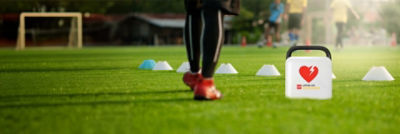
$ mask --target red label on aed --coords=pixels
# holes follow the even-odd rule
[[[302,89],[302,85],[301,84],[297,84],[297,89],[300,90]]]

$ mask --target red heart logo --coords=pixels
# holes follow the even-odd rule
[[[301,66],[299,70],[300,74],[303,78],[305,80],[309,83],[318,75],[318,67],[314,66],[309,66],[311,67],[305,66]]]

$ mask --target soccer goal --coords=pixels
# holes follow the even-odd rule
[[[45,13],[37,12],[24,12],[20,14],[20,23],[18,33],[18,37],[16,47],[17,50],[23,50],[25,47],[25,33],[26,35],[25,26],[25,18],[30,17],[52,17],[59,18],[70,17],[72,18],[69,35],[68,42],[68,47],[71,47],[82,48],[82,14],[80,13],[75,12],[61,13],[49,13],[43,12]]]

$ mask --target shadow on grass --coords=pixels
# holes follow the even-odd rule
[[[2,69],[1,68],[0,73],[16,73],[20,72],[24,73],[29,72],[74,72],[85,71],[102,70],[115,70],[126,69],[126,67],[115,67],[109,68],[105,67],[101,68],[81,68],[77,67],[75,68],[30,68],[12,69]]]
[[[69,102],[49,103],[34,103],[18,104],[14,104],[0,105],[0,109],[11,108],[33,108],[50,107],[54,107],[73,106],[97,106],[116,105],[127,105],[141,103],[175,103],[184,102],[195,101],[191,98],[176,98],[172,99],[153,99],[133,100],[112,100],[98,101],[78,102]]]
[[[13,100],[21,98],[27,99],[25,98],[52,98],[67,97],[71,98],[78,97],[89,97],[108,96],[134,96],[139,95],[158,94],[165,94],[178,93],[191,92],[191,91],[187,89],[183,89],[181,90],[176,90],[156,91],[152,91],[132,92],[110,92],[90,93],[81,93],[61,94],[41,94],[21,95],[8,95],[0,96],[0,100],[4,102],[5,101],[9,100]]]
[[[338,80],[336,79],[332,79],[333,82],[365,82],[360,79],[342,79]]]

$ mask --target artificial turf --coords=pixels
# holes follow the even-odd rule
[[[231,63],[240,74],[234,75],[215,75],[216,86],[225,94],[223,100],[213,101],[194,101],[192,92],[181,82],[182,74],[174,71],[157,71],[139,70],[138,67],[144,59],[153,59],[157,61],[167,60],[175,70],[186,60],[185,48],[181,46],[173,47],[88,47],[81,50],[58,48],[29,48],[23,51],[15,51],[11,49],[0,49],[0,134],[35,133],[45,134],[82,133],[132,133],[136,134],[147,133],[304,133],[400,133],[400,49],[391,47],[349,47],[339,51],[332,51],[333,61],[333,71],[337,78],[333,82],[333,98],[329,100],[287,99],[284,94],[285,86],[285,57],[288,47],[283,47],[275,49],[250,47],[244,48],[232,46],[224,46],[219,63]],[[389,82],[366,82],[360,80],[373,65],[384,65],[396,80]],[[283,76],[277,77],[257,77],[256,72],[265,64],[274,64]],[[324,56],[319,52],[307,53],[300,51],[294,55],[311,55]]]

